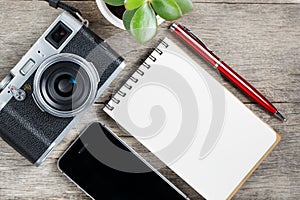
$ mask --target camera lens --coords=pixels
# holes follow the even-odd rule
[[[58,94],[62,96],[67,97],[72,95],[72,92],[76,83],[76,79],[73,77],[69,75],[63,75],[59,77],[55,80],[55,90]]]
[[[93,102],[97,92],[97,86],[100,81],[96,70],[92,64],[80,57],[72,54],[60,54],[46,60],[38,70],[35,77],[34,84],[34,94],[37,100],[41,107],[53,115],[60,117],[67,117],[74,116]]]
[[[72,62],[66,61],[62,61],[53,64],[47,68],[42,77],[41,87],[42,93],[47,102],[55,109],[62,111],[70,111],[76,109],[81,106],[85,102],[89,95],[89,91],[91,90],[91,86],[90,79],[87,73],[77,64]]]

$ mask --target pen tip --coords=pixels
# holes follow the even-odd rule
[[[279,111],[276,111],[276,113],[274,115],[284,122],[288,121],[287,120]]]

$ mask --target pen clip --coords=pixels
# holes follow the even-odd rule
[[[196,35],[189,29],[187,27],[183,26],[183,29],[189,33],[192,38],[193,36],[193,40],[194,39],[198,42],[209,51],[212,52],[214,52],[212,50],[208,48],[206,44]]]

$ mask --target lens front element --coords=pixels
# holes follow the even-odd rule
[[[97,92],[97,85],[100,80],[97,72],[94,66],[86,61],[86,60],[76,55],[70,54],[59,54],[48,59],[41,65],[36,74],[34,84],[34,94],[38,103],[46,111],[53,115],[60,117],[67,117],[74,116],[93,103]]]
[[[55,89],[56,93],[60,95],[60,96],[67,97],[71,96],[73,93],[74,88],[76,84],[76,82],[75,78],[69,75],[63,75],[61,76],[55,80]]]

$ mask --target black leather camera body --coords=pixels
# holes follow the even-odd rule
[[[48,29],[4,79],[0,84],[0,136],[9,144],[32,163],[38,167],[55,147],[75,125],[75,124],[82,115],[104,91],[126,65],[124,59],[120,56],[112,49],[99,37],[69,13],[65,12],[60,15]]]

